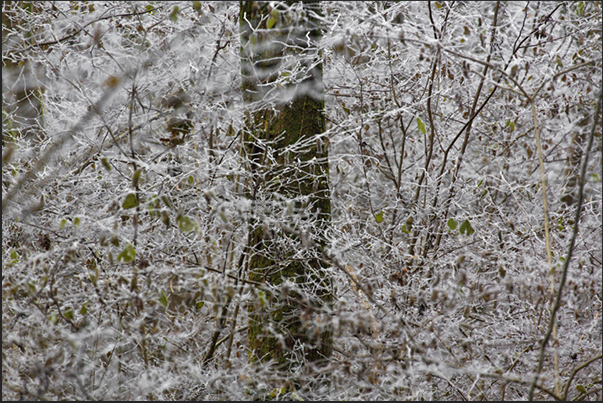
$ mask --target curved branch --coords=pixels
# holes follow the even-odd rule
[[[597,355],[599,356],[594,357],[575,368],[572,372],[567,382],[564,393],[562,397],[562,400],[567,400],[567,397],[571,383],[577,372],[583,369],[589,365],[593,362],[602,358],[602,354]]]

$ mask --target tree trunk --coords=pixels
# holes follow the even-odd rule
[[[326,265],[317,255],[315,245],[324,245],[324,231],[330,221],[330,197],[328,183],[328,154],[320,136],[325,130],[324,101],[320,55],[314,45],[320,37],[319,22],[316,16],[320,7],[318,3],[285,2],[271,10],[268,2],[242,2],[240,11],[241,53],[244,100],[247,105],[247,127],[244,138],[249,164],[249,193],[255,214],[250,227],[249,279],[265,284],[275,291],[267,295],[261,290],[256,291],[258,298],[249,308],[249,333],[250,361],[274,361],[281,369],[291,369],[305,360],[315,362],[326,359],[332,352],[332,333],[326,319],[332,299],[331,280],[326,273]],[[278,212],[287,211],[282,218],[277,218]]]
[[[27,46],[34,43],[36,28],[28,26],[21,16],[27,13],[35,14],[40,12],[40,7],[34,2],[6,2],[3,6],[2,23],[2,36],[3,50],[5,49],[9,52],[3,56],[2,64],[3,68],[3,99],[2,103],[3,113],[3,133],[2,142],[3,146],[19,137],[35,140],[38,136],[43,136],[44,116],[44,107],[43,102],[44,90],[42,81],[45,76],[44,68],[40,65],[32,65],[27,53],[11,53],[12,48],[17,48],[23,45]],[[31,38],[31,43],[17,43],[22,38],[9,34],[13,31],[26,30],[25,37]],[[39,50],[46,50],[42,46]]]

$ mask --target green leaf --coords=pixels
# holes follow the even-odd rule
[[[381,211],[375,214],[375,218],[377,222],[377,223],[381,223],[383,220],[383,212]]]
[[[417,123],[419,132],[420,131],[424,134],[426,134],[426,129],[425,125],[419,117],[417,117]]]
[[[267,25],[266,25],[268,29],[270,29],[276,24],[277,20],[277,19],[272,17],[272,15],[268,18],[267,23]]]
[[[220,214],[221,219],[226,223],[228,223],[228,218],[224,211],[220,211],[219,216]]]
[[[161,295],[158,300],[161,304],[162,305],[167,308],[168,304],[168,300],[163,290],[161,291]]]
[[[122,206],[124,209],[128,209],[136,207],[139,205],[138,201],[135,194],[133,193],[129,193],[124,200]]]
[[[178,18],[179,6],[175,5],[169,17],[171,21],[176,22]]]
[[[74,315],[73,311],[71,307],[69,307],[64,313],[65,318],[69,319],[67,320],[72,320],[74,319]]]
[[[193,9],[195,9],[199,14],[201,11],[201,1],[193,1],[192,4]]]
[[[196,308],[197,310],[201,309],[204,305],[204,301],[198,301],[196,304]]]
[[[406,224],[403,224],[402,228],[401,229],[402,232],[408,234],[410,234],[410,230],[408,229]]]
[[[460,229],[461,234],[466,234],[467,236],[471,235],[475,232],[470,223],[468,220],[466,220],[461,224]]]
[[[585,394],[586,392],[587,394],[587,391],[583,384],[578,384],[577,386],[576,384],[576,389],[580,392]]]
[[[124,263],[128,263],[133,261],[135,257],[136,253],[134,248],[132,244],[128,243],[120,253],[119,253],[117,257],[119,261],[123,261]]]
[[[172,209],[172,204],[170,198],[166,195],[162,195],[161,198],[162,200],[168,208]]]
[[[88,303],[89,302],[85,302],[82,306],[82,308],[80,310],[80,314],[85,315],[87,313],[88,309],[87,307]]]
[[[102,165],[104,166],[107,171],[111,171],[112,168],[106,157],[102,157],[101,160]]]
[[[132,184],[133,188],[137,188],[142,170],[141,169],[137,169],[134,173],[132,179]]]
[[[63,219],[61,219],[59,226],[59,230],[63,230],[65,227],[67,223],[67,221],[64,217]]]
[[[177,218],[177,223],[178,227],[182,232],[187,233],[193,230],[195,226],[193,220],[186,216],[180,215]]]
[[[559,67],[563,68],[563,65],[561,57],[558,54],[556,57],[556,63]]]
[[[90,273],[89,276],[91,282],[96,286],[99,275],[98,268],[95,268],[95,269],[94,273]]]
[[[448,222],[447,220],[447,225],[451,231],[454,231],[458,226],[458,222],[452,218],[449,218]]]

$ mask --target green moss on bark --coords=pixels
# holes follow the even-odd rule
[[[279,76],[279,57],[291,51],[284,47],[258,46],[274,40],[283,40],[284,30],[266,28],[266,15],[271,12],[266,2],[241,2],[242,69],[244,98],[250,109],[247,119],[247,128],[244,140],[250,163],[250,176],[254,182],[250,184],[249,195],[254,200],[257,191],[275,192],[287,198],[307,196],[307,211],[315,229],[315,236],[321,240],[323,231],[329,225],[331,212],[328,179],[328,156],[326,147],[321,147],[317,136],[325,132],[324,103],[322,92],[322,68],[320,64],[312,69],[310,78],[294,87],[295,95],[290,101],[277,101],[266,107],[256,108],[257,104],[264,97],[266,85]],[[331,279],[326,273],[326,264],[317,258],[310,258],[305,261],[293,260],[296,250],[278,250],[279,237],[288,237],[301,248],[303,243],[294,235],[281,233],[277,228],[267,228],[258,221],[251,223],[249,238],[250,251],[248,276],[250,280],[277,287],[278,294],[266,295],[249,305],[249,321],[248,336],[251,361],[273,361],[284,370],[300,365],[292,351],[303,351],[304,359],[315,362],[325,359],[332,354],[332,333],[328,325],[318,326],[314,318],[333,302]],[[292,155],[285,151],[289,146],[304,143],[303,150]],[[265,147],[261,146],[258,141],[272,146],[274,154],[267,158]],[[312,285],[313,295],[298,293],[295,289],[308,290]],[[319,35],[317,22],[310,34],[316,39]],[[289,289],[282,287],[287,280],[295,285]]]

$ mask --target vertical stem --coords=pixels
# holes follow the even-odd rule
[[[551,265],[552,261],[548,222],[548,206],[546,192],[546,176],[543,161],[542,149],[538,124],[536,114],[534,98],[533,97],[530,101],[532,109],[532,113],[538,153],[541,176],[541,182],[543,195],[544,223],[547,258],[548,264]],[[551,269],[550,274],[554,277],[554,269]],[[552,288],[554,291],[554,283]]]
[[[545,240],[547,257],[547,261],[549,269],[549,274],[551,301],[551,309],[554,305],[555,287],[555,268],[552,263],[549,228],[548,205],[546,191],[546,177],[543,160],[541,141],[535,107],[535,101],[533,97],[530,100],[538,153],[541,176],[541,180],[543,199],[543,212],[544,220]],[[553,358],[554,364],[554,378],[555,376],[554,387],[555,393],[559,395],[559,381],[557,331],[557,325],[554,317],[552,320],[552,334],[554,341],[554,354]]]
[[[538,364],[535,375],[530,387],[528,400],[533,400],[534,389],[538,379],[542,366],[546,345],[555,329],[555,323],[556,313],[561,303],[562,291],[567,278],[567,272],[572,255],[578,230],[583,199],[583,190],[585,182],[586,170],[589,158],[589,154],[592,144],[595,130],[598,123],[599,115],[603,93],[603,90],[600,88],[595,112],[590,134],[582,162],[581,161],[579,183],[577,194],[577,203],[575,217],[575,221],[568,248],[567,256],[564,262],[558,290],[553,303],[549,324],[549,328],[541,344]],[[567,393],[568,383],[563,398],[560,400],[565,400]]]

